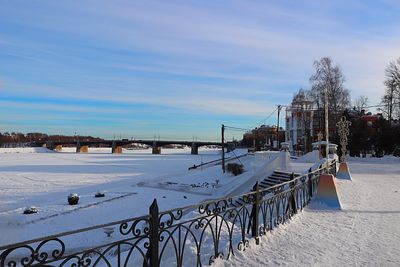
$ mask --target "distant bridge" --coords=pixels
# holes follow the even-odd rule
[[[71,145],[76,146],[76,153],[83,153],[88,152],[89,147],[98,146],[102,145],[106,147],[110,147],[112,153],[122,153],[122,148],[124,145],[135,144],[144,144],[152,147],[152,154],[160,154],[162,146],[170,145],[174,144],[183,145],[191,147],[191,154],[198,154],[198,148],[202,146],[222,146],[222,142],[213,142],[191,141],[172,141],[150,140],[131,140],[123,139],[121,140],[112,140],[90,141],[79,140],[61,141],[36,141],[31,143],[31,146],[36,147],[46,147],[52,150],[61,151],[63,146],[67,145]],[[224,146],[228,146],[225,142]]]

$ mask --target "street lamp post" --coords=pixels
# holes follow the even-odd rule
[[[225,141],[224,138],[225,128],[224,124],[222,124],[221,129],[221,135],[222,151],[222,169],[224,174],[225,172],[225,150],[224,148],[225,144],[224,146]]]

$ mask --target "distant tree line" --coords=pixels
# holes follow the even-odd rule
[[[245,133],[241,142],[240,141],[240,145],[244,147],[254,147],[256,151],[264,149],[273,149],[273,142],[278,139],[280,143],[285,141],[285,132],[282,127],[279,127],[279,132],[278,134],[276,126],[262,125],[259,127],[257,127]]]
[[[398,122],[390,124],[388,119],[381,115],[374,115],[374,122],[364,118],[369,116],[362,113],[355,113],[354,110],[349,110],[343,113],[352,123],[350,130],[349,142],[348,147],[350,156],[365,156],[368,152],[378,157],[381,157],[386,154],[392,154],[398,155],[398,149],[400,146],[400,126]]]
[[[351,134],[349,142],[350,154],[354,156],[359,156],[371,150],[378,158],[386,154],[392,154],[400,157],[400,56],[398,59],[389,63],[385,70],[385,80],[384,78],[385,91],[382,97],[380,106],[378,109],[382,112],[377,121],[372,124],[366,120],[360,120],[359,117],[365,114],[365,107],[368,106],[365,99],[359,99],[357,103],[358,105],[354,110],[358,111],[358,116],[350,115],[348,111],[346,115],[352,122]]]
[[[0,132],[0,144],[20,144],[32,142],[47,141],[69,141],[74,140],[97,141],[104,140],[98,137],[86,136],[79,136],[57,135],[50,135],[43,133],[26,133],[26,134],[18,132]]]

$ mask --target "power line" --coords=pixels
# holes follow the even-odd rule
[[[256,126],[252,128],[254,128],[260,125],[266,124],[264,123],[278,110],[278,106],[277,105],[276,109],[275,109],[264,119],[255,125]]]
[[[265,122],[278,110],[279,106],[273,110],[268,116],[258,123],[252,128],[245,128],[230,126],[224,125],[225,129],[227,129],[231,131],[245,132],[249,132],[253,129],[261,125]]]
[[[389,105],[387,104],[376,104],[378,105],[367,106],[362,108],[370,108],[381,107],[385,107]],[[392,103],[392,105],[396,105],[400,104],[400,102],[396,102],[398,103]]]
[[[245,128],[230,126],[225,126],[225,128],[231,130],[229,131],[247,132],[251,131],[253,129],[264,124],[265,124],[266,121],[271,118],[271,117],[279,108],[279,106],[282,107],[291,107],[287,105],[279,105],[271,112],[271,113],[262,120],[257,123],[254,127],[249,128]],[[374,105],[363,107],[364,108],[376,108],[385,107],[388,105],[382,104],[378,104]],[[393,103],[393,105],[395,105],[400,104],[400,102],[398,103]]]
[[[232,130],[233,131],[246,131],[246,132],[251,130],[251,129],[236,127],[230,126],[226,126],[225,124],[225,128],[228,129]]]

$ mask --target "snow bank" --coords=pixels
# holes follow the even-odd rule
[[[302,156],[297,159],[298,162],[311,163],[313,163],[319,160],[319,152],[318,150],[314,150]]]
[[[269,155],[267,162],[265,160],[261,166],[253,165],[253,171],[247,177],[236,182],[232,182],[223,188],[220,189],[220,195],[226,196],[229,195],[239,195],[247,192],[252,189],[255,183],[262,180],[268,176],[275,170],[288,170],[290,167],[290,156],[289,152],[283,151]],[[259,159],[264,157],[256,154],[257,155],[254,164],[260,163]]]

